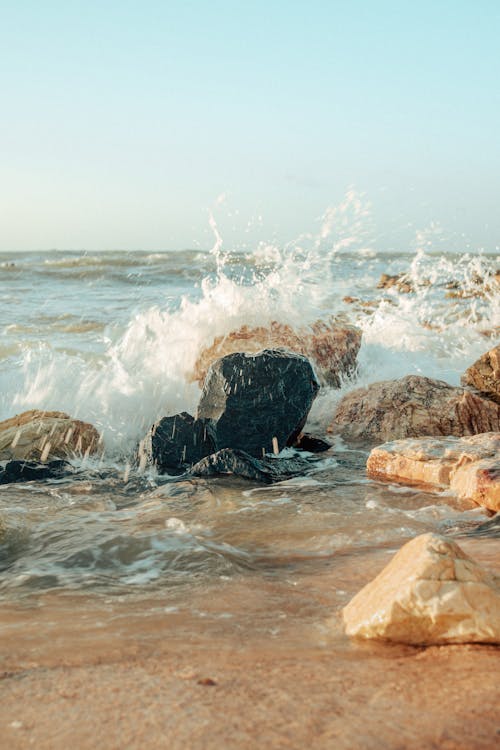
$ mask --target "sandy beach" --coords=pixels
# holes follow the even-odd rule
[[[1,747],[16,750],[35,746],[42,750],[144,748],[327,748],[383,750],[434,748],[472,750],[498,747],[500,727],[499,649],[493,646],[475,645],[417,648],[379,643],[350,643],[342,632],[332,584],[344,586],[346,599],[381,569],[387,558],[387,549],[364,555],[361,560],[336,560],[334,569],[326,561],[322,571],[300,577],[292,600],[282,582],[255,580],[201,592],[190,604],[198,616],[169,611],[163,600],[115,601],[47,594],[20,607],[4,607],[1,616],[3,639],[0,667],[0,707]],[[466,552],[499,574],[500,541],[495,539],[460,540]],[[229,604],[233,609],[233,618],[223,616]]]

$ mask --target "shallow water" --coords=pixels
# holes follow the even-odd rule
[[[233,619],[246,594],[278,585],[281,597],[291,596],[302,580],[310,582],[327,570],[343,570],[348,580],[360,582],[355,570],[372,555],[388,555],[411,537],[431,529],[453,534],[487,519],[483,511],[459,504],[452,496],[373,482],[364,476],[365,454],[336,442],[330,451],[311,461],[310,471],[303,477],[268,487],[228,478],[207,480],[165,477],[130,472],[129,460],[137,442],[157,417],[195,408],[200,389],[189,377],[201,348],[242,324],[266,324],[273,320],[300,326],[338,314],[364,330],[358,373],[339,390],[324,389],[314,404],[308,427],[323,435],[339,396],[358,385],[417,372],[457,384],[464,369],[495,342],[500,324],[500,300],[488,285],[500,262],[496,255],[448,255],[424,243],[398,255],[374,251],[355,238],[334,243],[326,232],[305,236],[285,249],[262,245],[252,253],[224,253],[218,239],[212,252],[184,251],[174,253],[66,252],[1,254],[0,261],[2,316],[0,334],[0,419],[31,408],[59,409],[94,423],[103,434],[105,449],[100,461],[75,463],[79,473],[66,480],[0,486],[0,519],[6,530],[0,540],[0,599],[5,607],[32,607],[53,597],[90,597],[96,603],[124,599],[153,613],[152,600],[160,600],[173,616],[188,611],[194,620],[209,617],[198,602],[215,590],[241,592],[213,617]],[[417,289],[410,295],[376,288],[381,273],[408,273]],[[267,604],[273,617],[246,624],[270,633],[281,610],[272,597]],[[328,604],[340,608],[349,595],[341,584],[333,588]],[[293,616],[315,619],[314,608],[303,606]],[[465,297],[449,297],[449,282],[457,282]],[[347,296],[374,303],[370,309],[343,299]]]

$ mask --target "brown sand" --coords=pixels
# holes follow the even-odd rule
[[[47,595],[30,604],[4,607],[0,616],[0,748],[11,750],[33,747],[43,750],[78,750],[256,748],[315,748],[392,750],[434,748],[470,750],[500,747],[500,650],[491,646],[459,646],[416,648],[387,644],[351,643],[342,635],[338,615],[340,607],[332,588],[341,584],[347,598],[381,569],[389,557],[380,550],[353,566],[352,560],[336,560],[335,567],[300,578],[294,598],[279,582],[246,579],[216,590],[200,592],[189,612],[169,612],[164,601],[104,601],[89,597]],[[472,540],[462,545],[468,553],[500,573],[500,540]],[[231,606],[234,617],[220,617]]]

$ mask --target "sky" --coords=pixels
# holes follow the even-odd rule
[[[159,249],[206,248],[212,244],[211,211],[226,245],[243,248],[261,241],[286,243],[301,233],[318,231],[322,215],[354,191],[372,208],[374,245],[388,250],[413,242],[417,232],[438,225],[452,242],[493,251],[500,245],[500,2],[496,0],[328,0],[254,0],[245,4],[225,0],[143,1],[0,0],[0,251],[44,249]]]

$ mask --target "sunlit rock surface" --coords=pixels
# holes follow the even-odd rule
[[[500,344],[483,355],[473,364],[468,368],[462,377],[462,384],[471,386],[475,388],[484,396],[500,403]]]
[[[445,382],[417,375],[410,375],[397,380],[380,382],[349,392],[338,404],[329,432],[341,435],[346,441],[360,444],[371,445],[401,438],[427,436],[464,436],[493,431],[500,431],[500,405],[462,388],[450,386]]]
[[[486,643],[500,643],[500,592],[497,579],[467,556],[456,543],[435,534],[424,534],[413,539],[401,548],[382,572],[359,592],[342,611],[345,628],[348,636],[381,639],[417,645],[481,642]]]
[[[340,387],[342,379],[350,375],[355,371],[362,335],[360,329],[354,326],[337,322],[333,319],[328,321],[318,321],[308,328],[296,330],[290,326],[273,321],[269,326],[250,327],[245,325],[225,336],[217,337],[211,345],[202,351],[195,365],[191,380],[196,380],[202,385],[210,364],[220,357],[236,352],[254,353],[264,349],[285,348],[308,357],[314,365],[320,381],[334,387]]]
[[[258,458],[267,453],[279,453],[285,446],[292,445],[301,433],[319,386],[314,372],[308,359],[300,354],[278,350],[265,350],[255,354],[237,353],[226,355],[212,364],[207,375],[198,407],[197,418],[206,421],[206,431],[216,450],[227,448],[241,449]]]
[[[64,458],[85,455],[92,455],[98,452],[100,445],[100,435],[92,425],[72,418],[63,412],[30,410],[4,421],[0,423],[0,461],[19,460],[47,461],[53,458]]]
[[[461,498],[470,500],[491,510],[500,510],[500,432],[491,432],[463,438],[432,438],[406,439],[389,442],[373,449],[367,461],[367,471],[370,476],[405,483],[420,483],[439,488],[450,486]]]

